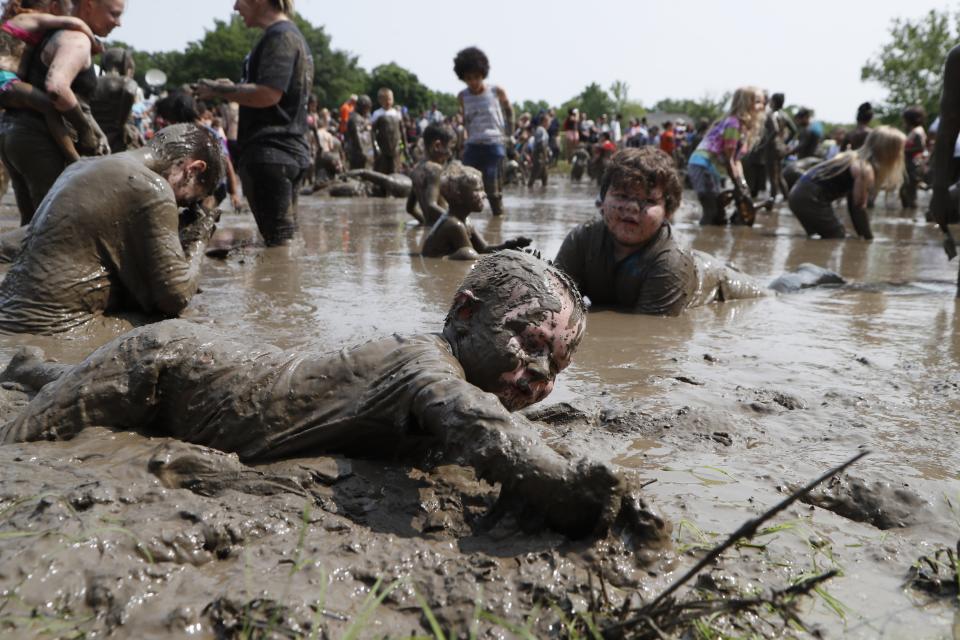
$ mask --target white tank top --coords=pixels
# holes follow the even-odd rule
[[[491,84],[485,84],[485,89],[482,93],[475,95],[465,88],[459,95],[463,103],[464,115],[464,122],[467,132],[467,143],[478,144],[502,144],[504,140],[505,119],[496,92],[496,87]]]

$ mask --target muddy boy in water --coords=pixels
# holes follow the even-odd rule
[[[675,315],[687,308],[711,302],[764,296],[776,291],[786,291],[828,282],[843,282],[838,275],[812,265],[802,265],[796,273],[786,274],[766,287],[751,277],[705,253],[681,247],[674,239],[669,217],[680,205],[683,186],[670,156],[652,147],[624,149],[614,155],[601,178],[601,218],[580,225],[567,235],[555,260],[556,264],[569,274],[585,296],[595,305],[612,307],[652,315]]]
[[[433,226],[424,240],[421,254],[427,257],[446,257],[456,260],[475,260],[480,254],[491,253],[505,249],[516,249],[528,246],[531,242],[529,238],[519,237],[497,245],[489,245],[473,226],[468,218],[469,214],[482,211],[485,199],[483,175],[477,170],[457,162],[450,165],[443,171],[440,183],[440,194],[449,203],[449,210]]]
[[[207,243],[214,229],[214,214],[197,209],[188,217],[181,217],[178,206],[188,206],[212,193],[224,174],[225,160],[215,135],[190,123],[168,127],[158,132],[147,147],[71,165],[62,173],[33,217],[21,251],[0,286],[0,330],[21,333],[58,333],[86,324],[99,315],[132,312],[169,318],[182,312],[196,291],[200,266]]]
[[[424,131],[422,136],[426,157],[417,164],[411,175],[412,189],[407,202],[406,211],[421,223],[432,227],[446,212],[447,204],[440,194],[440,184],[444,166],[451,156],[451,145],[455,137],[454,131],[449,127],[441,123],[431,123]]]
[[[355,455],[395,454],[402,446],[435,444],[448,459],[473,466],[479,478],[502,485],[501,500],[561,531],[579,537],[610,524],[619,513],[632,528],[661,531],[664,523],[644,510],[623,479],[598,462],[568,460],[541,442],[535,425],[514,412],[538,402],[550,394],[557,374],[568,366],[585,330],[585,306],[576,288],[565,274],[530,254],[507,250],[480,260],[458,288],[441,333],[401,337],[396,335],[332,353],[284,352],[272,347],[233,342],[205,327],[176,319],[131,331],[99,349],[75,366],[46,363],[38,350],[19,352],[2,377],[42,389],[18,418],[0,428],[0,443],[71,438],[88,426],[144,430],[238,454],[246,462],[333,452]]]

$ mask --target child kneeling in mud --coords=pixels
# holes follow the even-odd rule
[[[525,236],[506,241],[498,245],[488,245],[482,236],[477,232],[468,218],[470,213],[482,211],[485,197],[483,175],[477,170],[459,163],[453,163],[444,170],[440,182],[440,195],[448,202],[449,209],[434,225],[425,238],[421,252],[424,257],[447,257],[454,260],[474,260],[481,254],[492,253],[505,249],[516,249],[528,246],[531,240]]]
[[[128,333],[101,347],[76,366],[45,362],[39,349],[22,349],[0,377],[40,391],[16,419],[0,427],[0,443],[71,438],[89,426],[146,431],[237,454],[245,462],[314,455],[322,452],[364,456],[393,456],[405,448],[437,449],[448,462],[471,465],[479,478],[501,485],[500,500],[528,524],[544,524],[575,537],[603,531],[616,521],[642,539],[663,541],[665,523],[646,509],[631,483],[603,463],[563,456],[542,442],[536,426],[516,411],[542,401],[552,390],[556,376],[569,365],[585,331],[586,309],[579,293],[566,275],[545,261],[523,252],[505,251],[481,259],[458,287],[440,333],[387,337],[330,353],[304,351],[284,352],[272,346],[232,340],[204,326],[181,320],[164,321]]]
[[[706,253],[681,247],[675,240],[669,219],[682,200],[682,184],[671,157],[658,149],[649,147],[623,149],[612,157],[600,181],[600,218],[580,225],[569,233],[562,244],[555,261],[574,281],[583,294],[595,305],[654,315],[677,315],[687,308],[711,302],[764,296],[776,291],[784,292],[819,284],[844,282],[837,274],[809,264],[801,265],[797,272],[782,276],[766,287],[751,277]]]

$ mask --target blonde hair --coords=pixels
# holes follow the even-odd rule
[[[741,124],[741,138],[744,142],[744,151],[750,149],[758,139],[764,120],[765,114],[756,110],[755,106],[757,97],[765,97],[764,91],[754,86],[745,86],[735,90],[727,116],[737,117]]]
[[[294,0],[271,0],[272,5],[273,3],[274,8],[281,12],[286,14],[290,14],[294,12]]]
[[[854,162],[869,163],[875,171],[875,188],[879,190],[892,190],[898,188],[902,182],[905,170],[904,159],[905,134],[898,129],[888,126],[880,126],[869,133],[863,145],[857,151],[847,151],[839,154],[830,160],[815,166],[811,171],[821,178],[828,179],[836,176],[848,169]]]

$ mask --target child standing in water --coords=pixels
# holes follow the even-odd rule
[[[0,29],[0,108],[31,109],[42,114],[53,137],[62,148],[69,162],[78,160],[79,156],[72,138],[63,121],[61,115],[45,92],[18,79],[17,72],[26,45],[35,46],[39,45],[47,31],[65,29],[81,31],[91,39],[93,53],[100,53],[103,48],[88,26],[80,19],[65,15],[52,15],[47,11],[58,10],[62,13],[69,13],[73,3],[65,1],[8,0],[3,7]]]
[[[501,215],[503,211],[501,189],[501,164],[506,155],[505,141],[514,128],[512,107],[502,87],[486,83],[489,70],[489,61],[484,52],[474,46],[459,51],[454,61],[454,72],[468,87],[457,95],[466,130],[466,144],[463,156],[463,163],[482,172],[484,187],[493,215]]]
[[[727,221],[724,210],[719,201],[719,196],[722,180],[728,177],[744,197],[749,198],[749,191],[745,181],[741,159],[757,140],[764,118],[765,100],[763,92],[755,87],[743,87],[735,91],[729,112],[711,127],[688,160],[688,175],[703,209],[700,225],[725,225]],[[732,222],[739,222],[735,216]]]

